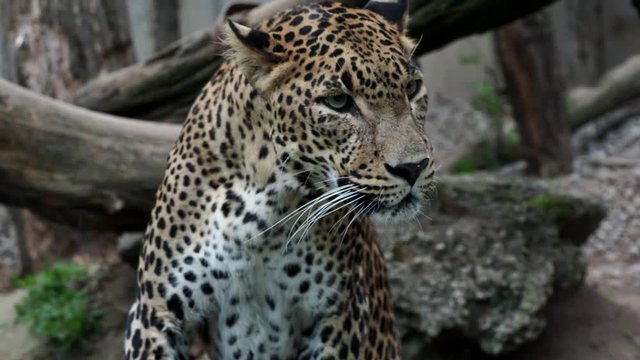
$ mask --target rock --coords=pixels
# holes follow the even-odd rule
[[[552,193],[541,183],[502,180],[484,175],[445,177],[439,186],[437,200],[428,213],[430,219],[394,226],[379,226],[378,230],[386,257],[399,325],[403,339],[405,359],[443,358],[460,360],[460,356],[439,357],[434,354],[439,343],[464,339],[478,346],[483,352],[495,355],[507,352],[538,337],[545,326],[543,311],[551,299],[560,294],[575,291],[582,283],[586,269],[580,247],[606,214],[595,202]]]
[[[128,264],[133,268],[137,268],[137,265],[142,244],[142,240],[145,234],[141,232],[125,232],[118,237],[117,242],[117,252],[122,261]]]

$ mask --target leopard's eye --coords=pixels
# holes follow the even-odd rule
[[[349,96],[345,94],[341,94],[339,95],[329,96],[321,99],[322,103],[332,109],[339,112],[345,112],[350,110],[353,104],[353,99]]]
[[[421,80],[412,80],[407,84],[406,89],[406,93],[409,100],[412,100],[419,91],[421,86]]]

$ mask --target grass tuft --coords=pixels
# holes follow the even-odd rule
[[[79,285],[87,281],[88,275],[85,269],[77,265],[61,263],[36,275],[28,276],[16,281],[17,285],[28,289],[28,295],[16,306],[18,322],[30,323],[30,331],[37,336],[42,336],[50,340],[57,349],[64,352],[74,347],[83,338],[97,329],[101,313],[91,306],[89,297],[85,291],[79,289]]]

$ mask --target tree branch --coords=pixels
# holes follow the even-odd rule
[[[409,25],[411,35],[416,38],[422,38],[417,54],[422,54],[435,50],[463,37],[488,31],[535,12],[558,0],[532,0],[528,1],[494,0],[418,0],[411,3],[411,19]]]

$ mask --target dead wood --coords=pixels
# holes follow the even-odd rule
[[[153,195],[161,178],[169,150],[176,138],[179,130],[177,125],[161,124],[121,118],[87,110],[42,96],[0,79],[0,202],[27,207],[51,219],[80,227],[117,229],[138,228],[145,222],[153,200]]]

